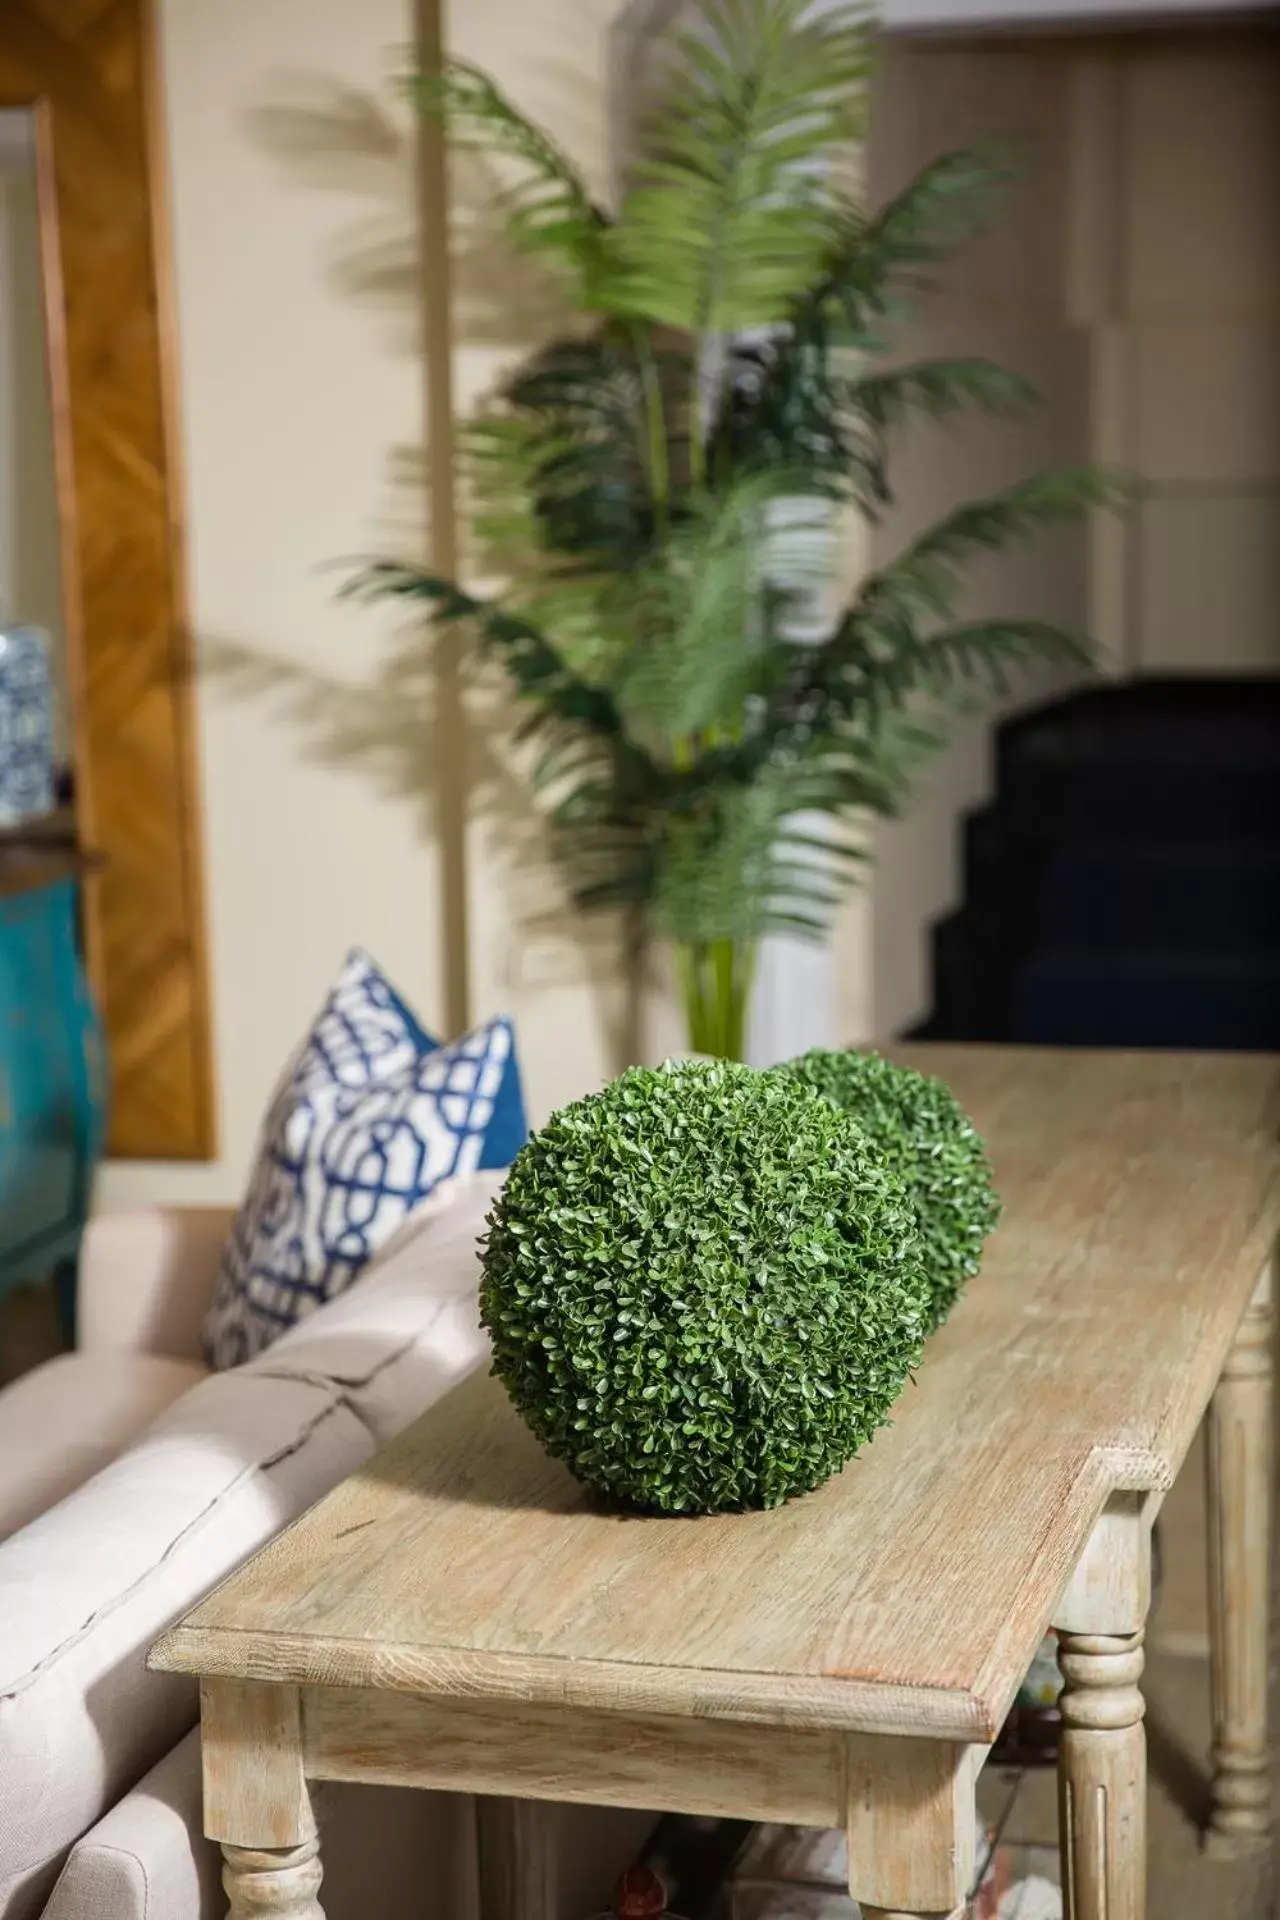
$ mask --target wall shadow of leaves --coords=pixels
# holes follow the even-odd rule
[[[420,360],[424,353],[423,303],[433,293],[419,244],[417,129],[408,114],[397,118],[387,99],[323,73],[295,69],[273,77],[272,97],[245,114],[246,136],[301,186],[340,197],[357,210],[337,225],[322,270],[334,295],[365,308],[387,328],[386,351]],[[314,764],[370,779],[381,797],[416,805],[424,841],[439,835],[439,795],[431,760],[438,681],[430,636],[420,620],[373,624],[353,607],[370,668],[356,677],[338,676],[272,648],[205,633],[199,637],[199,670],[230,698],[264,704],[299,736],[304,754]],[[596,998],[607,1045],[619,1068],[639,1055],[642,999],[648,986],[618,925],[571,913],[552,874],[542,821],[530,804],[528,785],[503,749],[502,691],[479,677],[468,685],[464,755],[469,816],[479,823],[504,881],[504,904],[517,940],[564,943],[566,980],[586,985]],[[455,336],[469,345],[523,351],[564,331],[569,315],[559,291],[540,269],[508,252],[489,210],[501,184],[488,162],[465,152],[451,159],[451,267]],[[387,452],[385,499],[376,525],[390,549],[420,554],[431,533],[427,453],[421,441],[405,441]],[[358,562],[317,555],[337,591]]]

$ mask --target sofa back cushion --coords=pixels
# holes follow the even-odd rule
[[[355,1288],[284,1337],[251,1365],[208,1378],[168,1411],[129,1452],[32,1525],[0,1545],[0,1920],[38,1915],[68,1849],[194,1722],[198,1708],[193,1682],[144,1667],[149,1645],[207,1590],[488,1356],[477,1308],[478,1240],[500,1173],[456,1181],[419,1211]]]
[[[503,1170],[477,1173],[451,1182],[418,1210],[355,1287],[289,1331],[241,1371],[249,1375],[278,1375],[322,1381],[338,1388],[381,1446],[490,1355],[487,1337],[480,1325],[478,1308],[479,1246],[489,1208],[505,1178]]]
[[[336,1387],[311,1379],[256,1378],[232,1373],[195,1386],[127,1453],[54,1508],[0,1546],[0,1917],[19,1920],[39,1913],[68,1847],[186,1731],[198,1713],[195,1686],[181,1677],[146,1671],[146,1654],[159,1633],[206,1590],[369,1455],[372,1437]]]
[[[0,1395],[0,1541],[15,1533],[74,1491],[136,1440],[165,1409],[206,1376],[206,1370],[194,1364],[145,1353],[62,1353],[9,1384]]]

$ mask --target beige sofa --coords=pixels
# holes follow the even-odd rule
[[[319,1311],[247,1366],[210,1376],[200,1359],[199,1334],[229,1216],[224,1210],[159,1211],[99,1217],[89,1229],[82,1262],[77,1352],[44,1365],[0,1394],[0,1920],[210,1920],[224,1912],[216,1851],[201,1836],[196,1692],[185,1678],[146,1671],[146,1650],[167,1623],[487,1356],[476,1312],[476,1240],[497,1178],[486,1174],[460,1183],[425,1206],[348,1294]],[[330,1920],[468,1920],[475,1910],[471,1804],[462,1797],[327,1786],[319,1794],[326,1876],[322,1899]],[[562,1920],[584,1920],[644,1839],[651,1817],[581,1810],[563,1812]]]

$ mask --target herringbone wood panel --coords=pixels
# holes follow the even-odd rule
[[[70,593],[79,783],[80,837],[106,857],[87,904],[88,948],[108,1035],[112,1078],[111,1152],[131,1157],[203,1157],[214,1151],[196,775],[178,493],[173,464],[165,236],[157,208],[153,25],[148,0],[0,0],[0,102],[41,101],[56,202],[55,256],[60,263],[65,310],[62,473],[63,512],[72,531]]]

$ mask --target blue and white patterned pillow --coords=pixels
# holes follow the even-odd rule
[[[453,1044],[441,1047],[425,1032],[367,955],[354,952],[271,1102],[251,1186],[224,1253],[217,1292],[204,1330],[210,1364],[221,1369],[249,1360],[294,1323],[349,1286],[415,1207],[451,1175],[508,1165],[528,1135],[512,1023],[494,1019]]]

